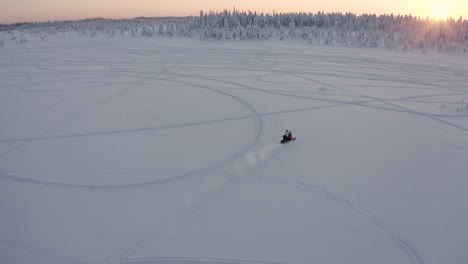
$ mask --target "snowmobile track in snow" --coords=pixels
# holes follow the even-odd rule
[[[50,258],[59,260],[67,262],[78,261],[78,259],[65,256],[57,254],[53,252],[48,251],[41,249],[36,248],[16,242],[3,240],[0,240],[0,244],[4,245],[8,247],[12,247],[20,249],[34,254],[39,255],[45,256]]]
[[[230,259],[212,258],[138,258],[136,259],[127,259],[121,260],[120,264],[161,264],[165,263],[167,264],[171,263],[176,264],[204,264],[202,263],[211,264],[283,264],[279,262],[270,262],[247,260]]]
[[[131,258],[119,260],[117,263],[122,264],[287,264],[280,262],[269,262],[265,261],[245,260],[238,259],[216,258],[188,257],[150,257],[148,258]],[[70,264],[101,264],[101,261],[89,261],[85,262],[81,262],[69,263]]]
[[[186,207],[181,208],[173,216],[168,218],[165,222],[157,224],[144,231],[139,235],[125,247],[122,247],[114,251],[114,253],[105,260],[116,260],[123,259],[129,256],[139,249],[155,239],[163,233],[171,225],[182,221],[197,211],[206,204],[213,200],[231,185],[236,179],[231,178],[226,182],[214,191],[208,191],[201,195],[195,198],[193,203]],[[260,114],[249,104],[240,98],[225,92],[214,89],[209,87],[196,84],[191,84],[191,85],[210,90],[233,98],[245,106],[253,114],[256,121],[256,133],[253,139],[240,151],[228,159],[205,169],[195,172],[189,173],[186,175],[193,175],[211,171],[217,169],[221,168],[230,163],[240,158],[250,151],[252,147],[256,144],[262,132],[263,126]],[[174,81],[178,83],[190,85],[190,84],[182,81]]]
[[[247,145],[246,145],[232,156],[222,161],[205,168],[180,175],[151,181],[131,184],[109,185],[96,185],[76,184],[56,182],[32,179],[3,173],[0,173],[0,179],[22,183],[31,183],[50,187],[71,188],[87,190],[117,190],[138,188],[176,181],[191,176],[203,174],[218,169],[239,158],[250,150],[256,143],[262,131],[262,126],[261,115],[249,104],[244,100],[227,92],[218,90],[208,86],[200,85],[177,80],[162,79],[158,77],[158,80],[163,80],[175,83],[187,85],[211,91],[230,98],[233,99],[242,105],[250,112],[256,123],[256,131],[254,136]],[[92,109],[127,92],[131,89],[134,89],[137,85],[136,83],[135,86],[128,88],[121,92],[92,107]],[[33,138],[22,140],[13,140],[21,142],[21,146],[35,139]],[[46,133],[42,133],[37,139],[44,138]],[[67,122],[70,118],[62,122],[61,122],[62,123]],[[91,111],[88,108],[85,112]],[[3,155],[9,153],[8,152],[1,154]],[[71,117],[75,119],[75,115]],[[81,115],[82,111],[78,114]]]
[[[393,239],[398,245],[412,260],[416,264],[428,264],[430,263],[424,255],[407,239],[396,231],[389,223],[363,208],[350,199],[341,195],[328,190],[322,187],[298,181],[273,178],[264,178],[264,179],[270,181],[295,187],[304,190],[309,191],[331,200],[351,209],[360,215],[364,216],[376,225]]]

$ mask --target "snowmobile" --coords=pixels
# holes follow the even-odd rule
[[[286,130],[286,132],[283,136],[282,141],[281,139],[281,144],[286,143],[292,141],[293,141],[297,138],[295,137],[293,137],[291,131]]]

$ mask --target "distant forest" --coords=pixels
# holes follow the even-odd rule
[[[123,19],[119,20],[98,18],[72,21],[29,23],[20,23],[8,25],[0,25],[0,46],[12,42],[24,43],[35,40],[44,40],[54,37],[73,36],[90,37],[103,36],[112,38],[133,37],[187,37],[200,39],[233,40],[301,40],[313,45],[381,48],[404,51],[408,50],[435,51],[447,53],[468,53],[468,20],[449,18],[443,21],[417,17],[409,15],[372,15],[368,14],[358,15],[350,13],[280,13],[266,14],[253,12],[226,11],[220,12],[200,12],[199,16],[179,17]]]

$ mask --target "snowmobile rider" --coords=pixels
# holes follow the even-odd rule
[[[286,130],[284,136],[283,134],[283,139],[286,140],[291,140],[293,139],[292,132],[290,130]]]

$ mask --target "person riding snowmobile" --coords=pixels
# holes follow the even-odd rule
[[[290,130],[286,130],[284,135],[283,136],[283,140],[291,140],[293,139],[292,132]]]
[[[286,130],[280,143],[284,143],[288,142],[293,141],[297,138],[292,135],[292,131],[288,130]]]

